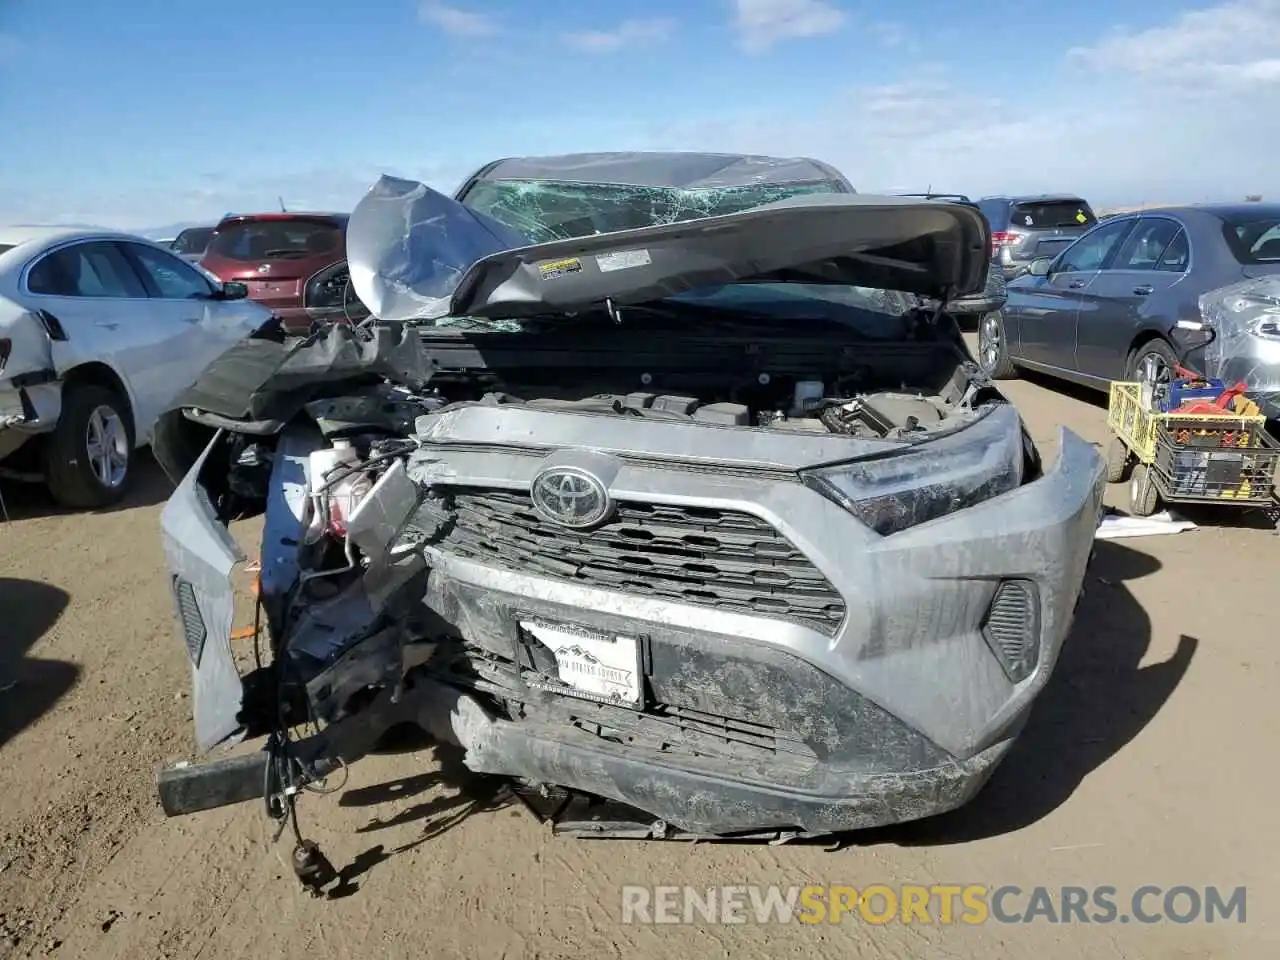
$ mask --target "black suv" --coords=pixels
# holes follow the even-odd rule
[[[984,197],[976,203],[991,225],[993,263],[998,263],[1006,279],[1016,278],[1036,258],[1056,255],[1098,221],[1088,202],[1073,194]]]

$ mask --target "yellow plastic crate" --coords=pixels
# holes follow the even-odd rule
[[[1159,439],[1163,433],[1166,444],[1181,430],[1202,430],[1210,423],[1215,430],[1235,431],[1256,437],[1265,431],[1265,415],[1242,415],[1233,413],[1203,414],[1157,413],[1145,409],[1141,400],[1141,383],[1116,381],[1110,385],[1107,421],[1109,430],[1122,441],[1140,462],[1149,465],[1155,461]]]

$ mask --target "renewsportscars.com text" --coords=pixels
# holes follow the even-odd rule
[[[859,889],[849,886],[727,886],[707,888],[672,886],[626,886],[622,888],[622,922],[637,924],[834,924],[848,921],[872,924],[1009,924],[1214,923],[1246,921],[1247,888],[1179,885],[1167,887],[1145,885],[1124,893],[1113,886],[1020,887],[1011,885],[877,885]]]

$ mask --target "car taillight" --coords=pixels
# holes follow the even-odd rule
[[[1001,248],[1014,242],[1018,236],[1016,233],[1007,231],[996,231],[992,233],[992,255],[998,253]]]

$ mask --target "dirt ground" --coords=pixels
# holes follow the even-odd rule
[[[765,958],[798,951],[812,958],[1172,958],[1275,957],[1280,946],[1280,819],[1275,814],[1280,649],[1271,605],[1280,540],[1258,522],[1220,512],[1194,515],[1202,529],[1180,535],[1100,544],[1074,631],[1056,674],[1013,753],[972,805],[940,819],[851,838],[836,852],[810,846],[744,846],[562,839],[428,753],[377,756],[354,766],[344,791],[302,799],[302,822],[347,877],[338,898],[318,901],[303,894],[290,876],[288,836],[276,844],[257,804],[168,821],[157,806],[153,776],[159,765],[191,756],[188,673],[163,575],[157,516],[167,484],[149,462],[143,483],[125,508],[93,515],[60,516],[39,493],[4,486],[13,519],[0,528],[0,837],[0,956],[78,958],[399,957],[544,958],[578,957]],[[870,926],[854,918],[835,926],[642,926],[621,924],[621,886],[635,884],[924,884],[1114,885],[1124,894],[1143,885],[1248,886],[1247,922],[1211,924]],[[1093,441],[1105,440],[1104,414],[1098,401],[1018,381],[1008,388],[1050,457],[1063,424]]]

